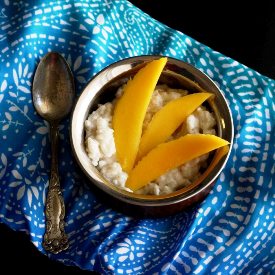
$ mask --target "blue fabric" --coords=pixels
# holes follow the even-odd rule
[[[45,228],[44,205],[49,179],[50,155],[48,126],[34,111],[31,96],[31,83],[34,71],[40,59],[49,51],[60,51],[70,64],[76,81],[76,87],[78,94],[90,78],[109,64],[126,57],[147,54],[158,54],[170,56],[189,62],[210,76],[225,94],[233,114],[235,129],[234,147],[228,163],[208,197],[198,206],[168,218],[156,219],[136,219],[122,215],[102,203],[79,175],[71,153],[68,135],[68,118],[61,127],[61,145],[63,153],[60,157],[60,174],[66,205],[66,230],[69,234],[70,248],[64,253],[49,256],[70,265],[76,265],[82,268],[110,274],[204,274],[211,273],[234,274],[238,272],[246,274],[272,273],[274,267],[274,195],[274,81],[215,51],[189,37],[154,20],[125,0],[111,1],[92,0],[34,1],[17,1],[3,0],[0,7],[0,186],[0,220],[14,230],[26,232],[37,248],[44,253],[41,243]]]

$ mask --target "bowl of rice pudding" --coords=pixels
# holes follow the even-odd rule
[[[143,134],[155,114],[171,101],[191,94],[206,92],[214,95],[188,115],[180,127],[169,137],[168,141],[172,141],[187,134],[195,134],[214,135],[228,141],[227,150],[221,154],[218,149],[194,158],[164,173],[136,190],[131,190],[127,185],[128,174],[122,167],[117,157],[116,143],[114,137],[113,119],[115,106],[123,94],[128,81],[134,77],[140,69],[153,60],[160,58],[160,56],[139,56],[122,60],[110,65],[93,77],[84,89],[77,101],[71,119],[71,144],[74,155],[81,169],[87,177],[90,183],[97,187],[112,205],[127,209],[129,213],[148,216],[162,216],[172,214],[201,201],[208,194],[227,162],[233,143],[233,122],[230,110],[222,92],[208,76],[191,65],[182,61],[173,58],[169,58],[158,80],[146,111],[142,127]],[[131,110],[125,109],[125,116],[131,116]],[[148,164],[154,169],[154,163]]]

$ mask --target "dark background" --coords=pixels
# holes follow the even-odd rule
[[[265,75],[275,79],[275,5],[273,0],[267,1],[219,1],[218,4],[211,1],[188,1],[188,5],[186,6],[187,1],[181,1],[169,0],[165,1],[149,0],[132,0],[131,2],[156,19],[167,25],[184,33],[212,48],[252,68]],[[52,272],[60,274],[87,274],[87,271],[82,271],[75,267],[67,267],[60,263],[53,262],[36,250],[23,233],[13,232],[4,225],[0,224],[0,258],[1,270],[9,270],[9,273],[18,272],[30,274],[43,271],[47,273]],[[241,6],[239,2],[246,2],[246,6]]]

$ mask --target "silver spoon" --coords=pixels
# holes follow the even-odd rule
[[[73,105],[75,93],[73,77],[70,69],[64,58],[58,53],[51,52],[44,56],[38,65],[34,77],[32,90],[33,104],[38,114],[47,121],[49,122],[50,126],[51,152],[52,152],[51,161],[51,172],[48,192],[46,202],[45,212],[46,218],[46,231],[44,236],[43,245],[46,250],[56,254],[68,248],[68,238],[65,232],[64,227],[65,206],[61,191],[58,173],[58,150],[58,128],[59,122],[69,114]]]

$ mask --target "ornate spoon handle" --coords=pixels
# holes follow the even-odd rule
[[[56,254],[68,248],[68,238],[65,232],[64,227],[65,206],[60,187],[58,172],[57,148],[58,142],[58,126],[54,123],[50,128],[52,157],[51,164],[51,174],[48,193],[47,195],[45,212],[46,218],[46,231],[44,236],[43,245],[46,250],[52,253]]]

